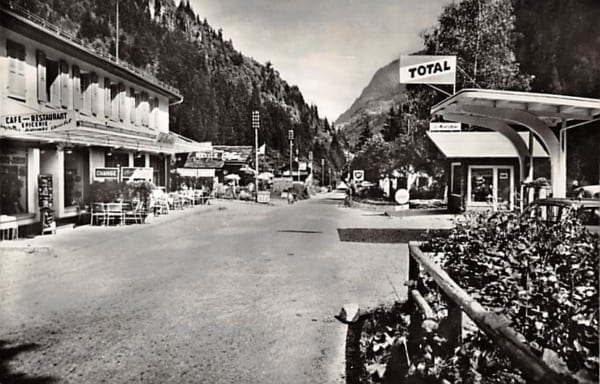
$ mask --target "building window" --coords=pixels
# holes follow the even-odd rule
[[[46,59],[46,100],[50,103],[48,104],[59,107],[60,89],[59,62],[50,59]]]
[[[8,215],[21,214],[27,213],[27,152],[25,149],[3,148],[0,151],[0,213]]]
[[[127,104],[126,89],[123,83],[119,83],[118,86],[118,90],[117,88],[118,93],[117,97],[118,101],[119,121],[123,122],[126,121],[127,117]]]
[[[104,114],[105,118],[111,118],[112,114],[112,95],[111,82],[108,78],[104,78]]]
[[[129,105],[130,123],[135,125],[136,121],[136,96],[134,88],[130,88],[129,91]]]
[[[70,149],[65,149],[64,158],[64,207],[82,206],[83,202],[83,182],[86,165],[86,156],[87,152]]]
[[[8,75],[8,79],[7,86],[8,96],[20,99],[24,101],[26,97],[25,76],[25,47],[22,45],[9,40],[7,40]]]
[[[158,98],[154,98],[154,103],[153,107],[152,116],[153,126],[158,129],[159,127],[160,115],[159,100]]]
[[[69,94],[70,96],[69,87],[69,66],[67,62],[61,59],[60,64],[60,73],[61,71],[60,78],[61,78],[60,83],[60,98],[61,100],[60,105],[64,108],[68,108],[69,104]]]
[[[141,111],[142,112],[141,117],[141,122],[142,126],[147,127],[148,127],[149,123],[149,101],[148,94],[144,92],[142,92],[142,96]]]
[[[135,94],[135,124],[137,125],[141,125],[142,117],[141,119],[142,113],[142,99],[141,92],[140,94],[139,92]]]
[[[44,102],[48,101],[47,89],[46,84],[47,84],[46,75],[46,58],[44,52],[40,51],[36,51],[37,67],[37,97],[40,102]]]
[[[99,81],[98,76],[94,73],[90,73],[90,80],[91,84],[90,89],[90,102],[91,112],[94,116],[98,116],[99,112]]]
[[[153,169],[153,181],[155,185],[160,186],[166,186],[165,179],[165,161],[163,157],[155,155],[150,155],[150,165]]]
[[[479,169],[472,169],[471,176],[471,202],[492,202],[493,184],[493,168],[481,168]]]
[[[113,168],[116,167],[129,167],[129,154],[125,152],[107,151],[105,154],[105,167]]]
[[[474,205],[491,207],[495,210],[502,209],[512,209],[514,204],[514,172],[512,166],[469,166],[469,174],[467,190],[468,196],[468,203]]]
[[[73,81],[73,109],[79,112],[82,108],[83,98],[81,83],[81,76],[80,72],[79,67],[75,66],[72,67]]]
[[[111,120],[116,121],[120,120],[119,119],[119,84],[111,84],[110,88],[110,92],[111,114]]]
[[[80,83],[82,104],[81,111],[86,114],[91,114],[92,96],[92,89],[91,74],[82,72],[80,74]]]

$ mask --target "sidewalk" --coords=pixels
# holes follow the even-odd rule
[[[38,235],[32,238],[20,238],[15,240],[3,241],[0,242],[0,256],[10,252],[26,251],[28,253],[49,253],[53,247],[63,247],[70,248],[79,244],[85,243],[85,240],[91,241],[104,242],[110,239],[125,236],[145,230],[150,227],[161,226],[186,217],[197,214],[202,214],[218,210],[220,207],[228,205],[226,201],[220,201],[218,200],[209,205],[199,205],[181,210],[172,210],[166,215],[153,216],[152,214],[148,215],[144,224],[132,224],[121,226],[116,225],[110,226],[96,226],[86,225],[78,226],[74,228],[62,229],[57,230],[55,235]]]

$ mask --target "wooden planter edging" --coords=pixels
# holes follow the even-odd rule
[[[557,373],[553,370],[539,357],[533,353],[527,345],[520,341],[519,336],[513,329],[509,327],[510,320],[503,316],[488,311],[475,300],[448,276],[446,272],[429,257],[420,250],[420,242],[412,241],[409,244],[409,281],[417,281],[421,270],[430,275],[449,300],[449,317],[458,315],[459,321],[461,312],[466,313],[477,325],[513,363],[518,368],[534,383],[562,384],[570,382],[578,382],[571,378]]]

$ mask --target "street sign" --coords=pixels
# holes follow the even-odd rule
[[[395,194],[395,201],[399,204],[404,205],[402,204],[407,204],[409,200],[409,192],[405,189],[398,189]]]
[[[358,182],[362,182],[364,179],[364,170],[353,170],[353,177],[354,181]]]
[[[430,122],[429,125],[429,130],[432,132],[460,132],[461,130],[461,123],[459,122]]]
[[[456,56],[424,56],[402,55],[400,58],[400,83],[405,84],[455,84],[456,72]]]

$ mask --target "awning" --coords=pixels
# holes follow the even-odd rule
[[[434,132],[428,131],[427,135],[446,158],[454,159],[455,158],[517,158],[518,154],[515,148],[507,138],[499,133],[495,132]],[[533,157],[544,158],[549,157],[537,139],[533,140]],[[526,143],[529,142],[529,132],[519,132],[519,134]]]
[[[14,138],[18,140],[69,145],[94,146],[145,152],[171,154],[202,151],[210,151],[212,146],[210,142],[198,142],[173,132],[158,132],[154,129],[142,127],[133,127],[115,122],[108,124],[100,124],[82,115],[78,115],[74,123],[55,129],[49,129],[36,131],[18,130],[9,130],[4,127],[0,137]]]
[[[519,154],[519,160],[521,164],[521,177],[525,173],[528,154],[525,143],[510,125],[518,125],[526,128],[536,136],[550,157],[551,167],[552,190],[555,197],[564,197],[566,193],[566,131],[579,123],[600,119],[600,100],[594,99],[546,94],[508,91],[473,89],[464,89],[431,108],[432,117],[440,116],[447,120],[488,128],[498,132],[504,136],[512,143]],[[530,165],[530,176],[532,170]]]
[[[215,175],[215,170],[213,169],[208,169],[188,168],[177,168],[177,172],[180,176],[187,177],[209,178],[213,178]]]

